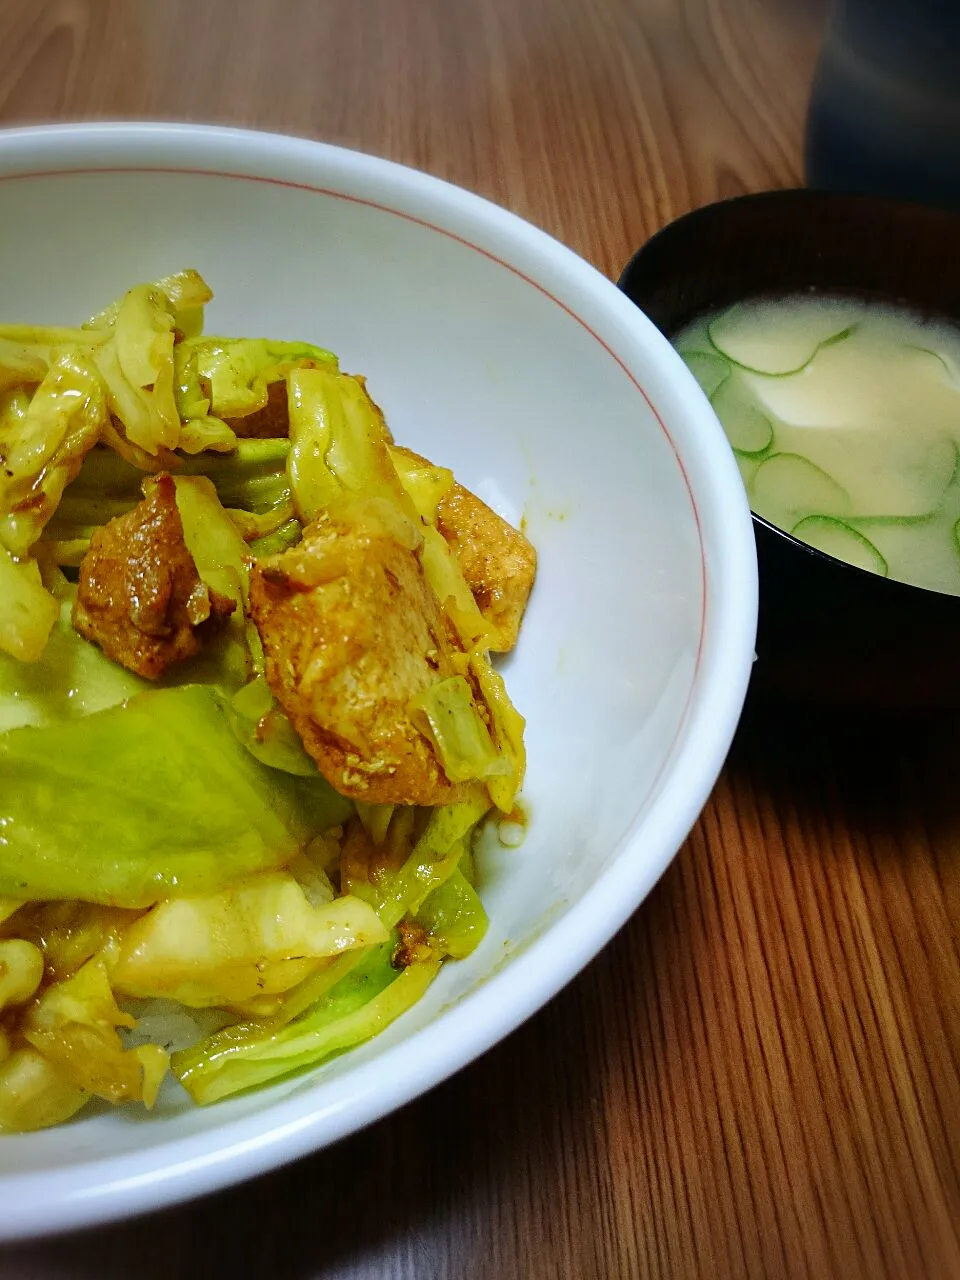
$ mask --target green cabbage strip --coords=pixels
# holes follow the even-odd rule
[[[462,803],[439,807],[432,811],[427,825],[412,852],[396,874],[388,879],[383,888],[376,887],[378,913],[386,926],[392,929],[405,915],[415,915],[429,895],[452,875],[467,846],[471,833],[489,808],[489,798],[479,788],[475,796]]]
[[[141,908],[167,897],[210,893],[248,874],[285,865],[310,837],[348,818],[354,807],[320,778],[304,779],[264,767],[243,747],[230,728],[219,694],[207,685],[149,691],[121,705],[83,718],[45,726],[14,729],[0,735],[0,896],[29,900],[70,899]]]
[[[458,866],[447,880],[427,897],[417,915],[417,921],[427,930],[435,947],[444,954],[456,959],[464,958],[473,952],[486,934],[489,922],[487,914],[477,893]]]
[[[260,338],[229,338],[209,336],[182,342],[177,349],[177,398],[183,420],[210,415],[220,419],[239,419],[266,407],[269,385],[284,380],[290,370],[298,367],[320,365],[336,370],[337,358],[333,353],[307,343],[274,341]]]
[[[49,365],[50,354],[49,350],[17,335],[3,334],[0,338],[0,390],[5,391],[12,388],[19,388],[25,385],[34,386],[40,383],[46,375]]]
[[[491,724],[501,756],[508,762],[509,770],[505,776],[490,776],[487,785],[491,799],[502,812],[511,813],[527,767],[524,737],[525,721],[511,701],[501,674],[491,666],[486,653],[474,651],[470,656],[470,668],[490,714]]]
[[[108,659],[99,648],[80,637],[73,628],[71,618],[74,593],[70,591],[63,600],[53,604],[59,613],[46,646],[36,662],[24,663],[0,651],[0,732],[27,725],[41,726],[73,719],[106,709],[152,687],[150,683]],[[3,592],[3,558],[0,552],[0,613],[11,598]],[[36,573],[36,565],[27,565],[29,569]]]
[[[306,343],[279,342],[263,339],[204,337],[197,336],[178,345],[175,352],[177,407],[183,423],[179,446],[191,455],[206,450],[231,451],[237,444],[237,437],[226,419],[237,421],[266,407],[271,384],[285,381],[288,370],[302,366],[327,365],[336,369],[336,357],[330,352]]]
[[[198,272],[192,269],[187,269],[153,282],[149,287],[164,294],[172,306],[176,331],[185,338],[193,336],[201,331],[204,305],[212,300],[213,292]],[[109,330],[114,326],[120,309],[124,301],[123,295],[85,323],[80,333],[89,338],[90,331]]]
[[[64,1122],[74,1115],[90,1101],[90,1093],[70,1081],[44,1055],[28,1045],[13,1051],[0,1065],[0,1133],[18,1133],[52,1127]]]
[[[390,438],[381,413],[367,393],[361,379],[320,367],[292,370],[288,377],[290,440],[287,471],[294,502],[301,519],[308,522],[337,504],[354,500],[380,500],[396,510],[396,518],[418,528],[420,521],[416,509],[402,486],[388,451]]]
[[[37,564],[31,561],[18,561],[0,544],[0,664],[8,662],[7,654],[20,666],[33,663],[41,657],[58,615],[59,607],[56,600],[44,587]]]
[[[360,801],[355,801],[357,814],[367,834],[376,846],[381,846],[386,839],[390,824],[396,810],[396,806],[389,804],[376,804]]]
[[[440,807],[432,811],[425,829],[408,858],[387,884],[376,889],[370,883],[342,885],[344,891],[356,893],[372,903],[386,926],[391,929],[406,915],[415,915],[428,897],[434,892],[462,865],[466,866],[471,861],[470,836],[487,809],[486,797],[457,805]],[[337,981],[346,974],[355,962],[355,957],[345,955],[328,970],[314,975],[285,997],[280,1011],[271,1021],[272,1029],[285,1025],[305,1012]],[[263,1028],[254,1026],[249,1033],[255,1038],[263,1034]]]
[[[4,570],[11,566],[0,550],[0,631],[4,613],[17,604],[19,590],[31,592],[28,612],[34,624],[50,622],[39,610],[49,603],[54,621],[50,630],[37,635],[38,646],[45,644],[35,661],[26,663],[0,650],[0,732],[28,725],[42,726],[89,715],[110,708],[146,691],[192,684],[210,685],[229,699],[250,682],[260,652],[251,652],[250,641],[257,638],[255,629],[238,610],[192,660],[174,666],[157,682],[147,681],[106,657],[100,648],[81,637],[72,626],[72,611],[77,589],[66,584],[56,600],[41,588],[37,566],[29,561],[11,565],[15,575],[8,584]],[[248,717],[239,736],[253,745],[258,723]],[[254,751],[265,763],[286,768],[258,751]],[[316,769],[286,769],[314,777]]]
[[[110,339],[94,350],[93,357],[107,390],[107,400],[112,414],[122,422],[127,440],[151,456],[178,447],[181,425],[174,392],[174,310],[166,295],[153,286],[141,285],[130,290],[120,304]]]
[[[241,440],[230,455],[206,454],[178,460],[172,470],[175,477],[205,476],[213,483],[218,499],[244,537],[250,519],[269,531],[263,539],[254,538],[249,545],[254,554],[266,554],[275,546],[278,551],[300,539],[300,523],[289,518],[293,508],[284,467],[290,443],[285,440]],[[144,473],[110,448],[100,446],[88,452],[76,476],[65,490],[45,536],[60,563],[78,563],[96,528],[134,508],[141,500]],[[67,548],[77,548],[70,557],[63,554]]]
[[[90,1094],[114,1103],[135,1099],[151,1106],[167,1069],[168,1054],[157,1045],[144,1045],[126,1050],[116,1028],[133,1028],[135,1020],[117,1006],[104,960],[95,956],[70,977],[47,987],[28,1011],[24,1032],[24,1039],[54,1065],[66,1082]]]
[[[416,714],[419,728],[429,738],[448,778],[454,782],[508,775],[511,771],[511,763],[499,754],[477,707],[471,688],[463,676],[452,676],[436,682],[414,700],[410,706]]]
[[[285,439],[239,440],[235,452],[223,455],[204,455],[184,460],[177,474],[205,474],[214,484],[221,502],[226,509],[237,508],[261,515],[290,502],[290,490],[285,468],[291,442]]]
[[[89,538],[96,528],[129,511],[141,500],[144,473],[107,446],[97,446],[87,453],[75,477],[65,490],[46,532],[51,539]]]
[[[370,905],[349,894],[312,903],[304,887],[288,871],[274,871],[247,878],[215,894],[164,900],[127,927],[112,961],[111,980],[115,990],[128,996],[171,999],[191,1007],[230,1007],[269,997],[293,988],[323,962],[354,949],[363,949],[387,940],[388,934]]]
[[[238,738],[252,754],[265,765],[294,775],[311,778],[319,777],[315,762],[306,752],[299,736],[286,715],[275,699],[264,677],[260,674],[236,692],[228,705],[232,726]]]
[[[458,864],[465,856],[472,831],[488,809],[488,799],[479,793],[464,803],[435,809],[408,859],[386,885],[374,891],[374,905],[383,924],[392,931],[402,918],[422,913],[424,926],[438,928],[435,957],[409,965],[399,976],[391,961],[398,939],[394,933],[389,943],[343,956],[302,983],[284,998],[279,1015],[266,1022],[246,1022],[225,1029],[173,1057],[172,1069],[197,1102],[206,1103],[255,1086],[304,1067],[315,1066],[339,1052],[371,1038],[418,1000],[441,967],[436,954],[466,955],[478,944],[486,928],[486,914],[466,879],[460,875],[447,895],[437,896],[440,889],[457,874]]]
[[[401,484],[413,503],[418,513],[424,521],[431,523],[435,522],[438,504],[453,487],[455,483],[453,472],[447,468],[435,465],[403,448],[389,445],[388,452]]]
[[[0,448],[4,465],[0,469],[0,542],[13,556],[26,557],[53,514],[67,485],[78,472],[84,455],[95,446],[106,418],[103,388],[96,371],[84,354],[64,352],[57,356],[23,413],[5,421]]]
[[[175,476],[174,481],[177,506],[183,528],[184,540],[203,583],[209,588],[233,600],[238,607],[193,663],[194,679],[217,685],[225,693],[234,693],[252,677],[261,664],[262,646],[255,625],[246,615],[249,587],[248,547],[220,501],[213,483],[205,476]]]
[[[246,604],[249,592],[249,573],[246,544],[220,502],[215,487],[208,477],[200,476],[175,476],[174,481],[177,507],[182,523],[185,544],[205,585],[234,600],[241,610]]]
[[[427,524],[423,529],[424,540],[422,554],[422,562],[425,575],[436,597],[453,623],[465,649],[481,646],[486,651],[498,638],[496,629],[483,615],[464,577],[458,560],[451,550],[446,540],[436,527]]]
[[[257,558],[278,554],[298,544],[302,540],[303,527],[295,517],[282,523],[276,530],[261,537],[255,538],[248,543],[250,553]]]
[[[441,961],[434,959],[414,964],[398,973],[391,962],[396,939],[370,948],[346,975],[321,997],[307,1015],[278,1031],[252,1039],[246,1026],[227,1028],[196,1046],[174,1055],[170,1066],[196,1103],[206,1104],[320,1063],[375,1036],[420,999],[439,971]]]
[[[0,651],[0,732],[29,725],[43,726],[83,717],[114,707],[138,694],[181,685],[206,684],[225,696],[224,714],[241,743],[264,765],[306,778],[319,778],[317,768],[261,675],[250,679],[251,655],[247,646],[248,632],[242,613],[236,614],[195,658],[167,672],[159,684],[147,681],[107,658],[99,648],[82,638],[72,626],[72,610],[76,590],[68,587],[62,600],[53,602],[59,614],[40,658],[27,665]],[[15,598],[12,589],[0,598],[8,607]],[[0,589],[4,582],[4,561],[0,552]],[[16,566],[17,570],[37,572],[35,565]],[[31,589],[40,590],[38,578]]]

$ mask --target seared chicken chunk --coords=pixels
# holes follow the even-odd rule
[[[527,538],[461,484],[455,482],[437,506],[437,527],[456,556],[462,573],[484,617],[498,628],[499,641],[491,647],[502,653],[514,648],[536,573],[536,552]]]
[[[185,540],[173,479],[167,474],[159,475],[145,497],[131,512],[112,520],[95,532],[81,564],[73,620],[77,632],[98,645],[108,657],[147,679],[156,679],[170,666],[197,654],[204,640],[235,609],[235,602],[208,589],[202,582]]]
[[[438,680],[459,673],[454,661],[457,644],[426,580],[417,553],[402,545],[387,528],[323,516],[308,527],[301,545],[255,564],[251,576],[250,609],[263,643],[268,683],[324,776],[341,794],[370,803],[438,805],[457,801],[460,788],[448,780],[427,738],[418,730],[409,703]]]
[[[498,629],[498,641],[489,647],[504,653],[514,647],[536,574],[536,552],[527,538],[460,483],[455,481],[436,505],[436,525],[451,550],[483,616]],[[403,447],[395,447],[394,452],[427,469],[433,465],[419,454]]]

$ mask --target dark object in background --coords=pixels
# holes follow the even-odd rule
[[[669,224],[642,247],[622,273],[620,287],[670,339],[697,316],[747,297],[813,291],[897,302],[960,323],[960,216],[922,206],[865,196],[798,190],[745,196],[707,206]],[[880,577],[825,556],[754,514],[760,579],[758,651],[751,692],[803,701],[905,707],[960,705],[960,599]]]
[[[806,180],[810,187],[888,195],[960,210],[960,0],[839,0],[828,26],[812,90],[806,128]]]

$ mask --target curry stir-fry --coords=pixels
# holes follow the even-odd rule
[[[342,373],[333,354],[304,343],[202,336],[207,284],[191,270],[130,292],[78,329],[0,326],[0,1131],[22,1131],[61,1123],[93,1099],[152,1104],[169,1072],[202,1104],[320,1062],[371,1037],[419,999],[446,958],[470,954],[488,925],[475,886],[472,837],[488,813],[513,813],[524,770],[523,725],[489,656],[513,648],[536,570],[531,544],[440,466],[396,444],[361,378]]]

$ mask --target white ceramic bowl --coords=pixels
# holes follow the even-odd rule
[[[475,196],[394,164],[306,141],[203,127],[122,124],[0,132],[0,321],[76,323],[134,283],[195,265],[216,289],[207,329],[312,340],[338,351],[345,369],[364,373],[397,438],[445,464],[509,518],[524,516],[540,555],[539,577],[518,650],[504,666],[510,692],[528,720],[530,832],[520,851],[488,850],[483,867],[491,933],[470,960],[448,965],[423,1002],[375,1041],[303,1078],[203,1110],[171,1092],[154,1114],[102,1110],[53,1131],[0,1139],[0,1237],[13,1238],[111,1219],[200,1194],[324,1146],[396,1108],[467,1063],[532,1014],[588,962],[635,910],[672,858],[704,804],[730,744],[748,681],[756,616],[756,566],[750,518],[736,467],[708,403],[669,345],[614,285],[545,234]]]

